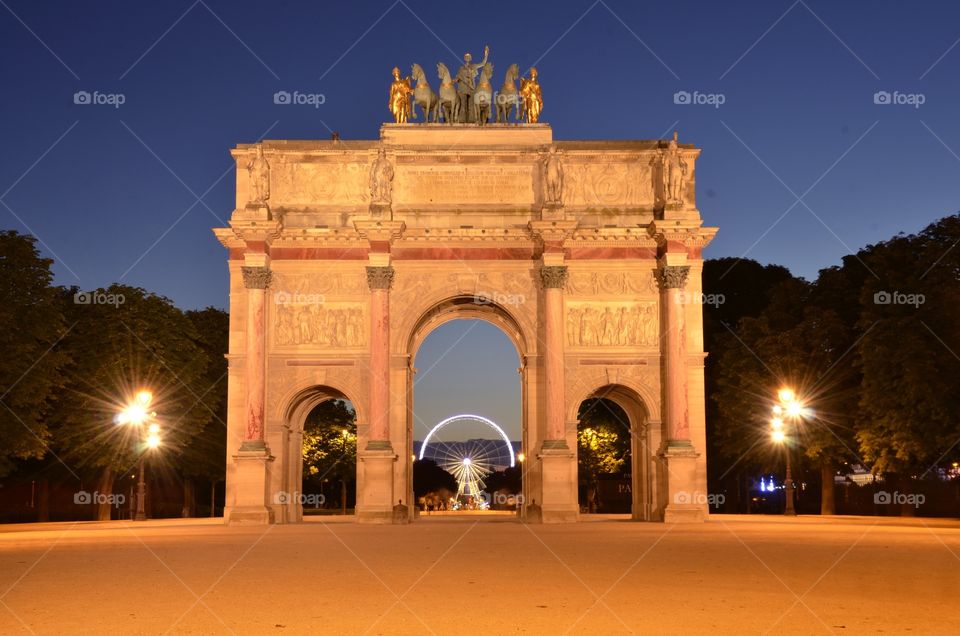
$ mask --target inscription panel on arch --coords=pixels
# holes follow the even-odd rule
[[[409,205],[424,204],[529,206],[534,203],[533,178],[533,167],[528,165],[501,165],[495,166],[470,164],[451,166],[438,166],[404,165],[397,165],[394,183],[394,203]]]

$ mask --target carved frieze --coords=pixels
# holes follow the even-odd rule
[[[632,158],[623,162],[575,161],[571,159],[564,163],[563,201],[566,206],[582,206],[599,208],[625,206],[630,207],[652,207],[654,203],[654,195],[652,169],[648,159]]]
[[[652,269],[632,272],[617,271],[597,272],[571,271],[567,281],[566,290],[569,295],[595,296],[634,294],[654,296],[658,293]]]
[[[290,274],[274,271],[271,286],[276,295],[286,294],[292,298],[298,294],[309,296],[315,295],[332,296],[342,296],[365,295],[367,291],[366,279],[363,270],[358,267],[355,273],[336,272],[332,273],[324,271],[313,274]]]
[[[281,163],[275,162],[271,171],[274,194],[271,200],[277,204],[287,206],[308,205],[361,205],[369,202],[369,178],[371,167],[369,163],[351,162],[317,162],[289,161]]]
[[[646,347],[655,346],[658,341],[659,321],[656,302],[567,302],[566,337],[567,345],[571,347]]]
[[[276,305],[276,319],[273,331],[274,335],[274,344],[279,347],[290,346],[315,345],[332,348],[353,348],[365,346],[367,341],[367,329],[368,321],[365,317],[365,305],[361,303],[335,303],[300,301],[293,300]]]

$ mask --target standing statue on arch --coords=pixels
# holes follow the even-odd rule
[[[538,79],[538,70],[534,67],[530,67],[530,79],[521,77],[520,80],[521,85],[520,94],[523,103],[522,116],[526,117],[527,123],[534,124],[538,123],[543,106],[542,92]]]
[[[472,100],[476,87],[475,83],[477,74],[481,68],[486,65],[489,53],[489,45],[484,47],[484,56],[482,61],[477,64],[472,63],[472,56],[469,52],[464,54],[464,62],[459,69],[455,80],[457,84],[458,101],[455,110],[454,116],[455,120],[461,123],[466,123],[472,120]]]
[[[678,143],[678,133],[674,132],[673,137],[670,141],[665,152],[661,151],[663,185],[665,204],[672,206],[681,206],[683,202],[683,191],[688,168],[687,164],[679,152]]]

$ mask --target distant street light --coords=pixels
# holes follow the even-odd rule
[[[786,420],[795,425],[805,412],[805,407],[791,388],[782,388],[778,392],[779,403],[774,405],[772,409],[773,415],[771,422],[771,437],[772,441],[784,447],[786,460],[785,473],[785,491],[786,501],[784,515],[796,516],[794,501],[794,486],[791,468],[791,455],[786,427]]]
[[[155,421],[156,413],[149,410],[153,397],[151,391],[141,390],[136,395],[133,402],[120,411],[115,418],[116,425],[131,425],[137,427],[138,433],[143,438],[143,424],[149,421],[143,443],[146,448],[141,451],[138,464],[138,480],[136,500],[136,511],[134,521],[146,521],[145,506],[145,460],[146,450],[155,449],[161,445],[160,428],[159,424]]]

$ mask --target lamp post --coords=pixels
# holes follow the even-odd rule
[[[138,478],[136,498],[136,509],[134,520],[139,521],[146,521],[145,506],[146,487],[145,480],[145,457],[148,450],[156,449],[160,444],[160,425],[155,421],[150,421],[156,417],[156,413],[148,410],[153,398],[152,392],[145,390],[141,390],[136,395],[134,401],[121,410],[115,418],[115,423],[119,425],[131,425],[137,427],[138,434],[143,437],[143,425],[149,422],[146,435],[142,442],[145,446],[140,455],[138,463]]]
[[[347,515],[346,488],[345,480],[346,476],[344,471],[341,467],[341,501],[342,513],[345,517],[346,513]],[[350,432],[346,429],[342,429],[342,451],[341,462],[346,456],[346,450],[347,438]]]
[[[772,408],[773,416],[771,420],[771,438],[775,443],[783,445],[785,454],[785,515],[792,516],[796,515],[794,503],[794,486],[791,468],[791,456],[787,431],[787,421],[794,423],[800,418],[803,412],[803,405],[798,399],[794,391],[789,388],[783,388],[778,393],[777,397],[778,401]]]

